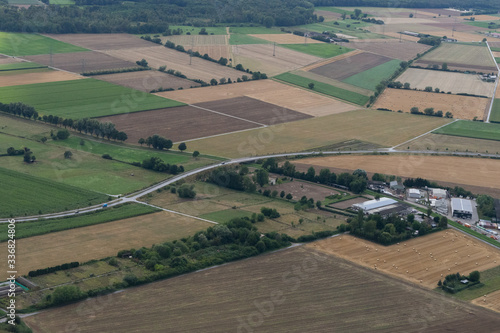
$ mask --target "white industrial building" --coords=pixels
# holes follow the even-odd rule
[[[445,189],[435,188],[431,188],[431,195],[433,199],[443,199],[447,198],[447,192]]]
[[[371,210],[387,206],[397,203],[397,201],[393,199],[385,197],[383,197],[379,199],[375,199],[356,204],[353,205],[353,208],[360,210],[362,210],[366,212]]]
[[[413,188],[408,190],[408,198],[412,198],[417,199],[421,198],[421,194],[419,189],[413,189]]]
[[[458,198],[453,198],[452,197],[451,202],[452,215],[461,218],[472,218],[473,210],[472,204],[471,200],[464,199]]]

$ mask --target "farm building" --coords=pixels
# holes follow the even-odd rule
[[[413,198],[417,199],[421,198],[421,194],[419,189],[409,189],[408,192],[408,198]]]
[[[371,210],[376,209],[387,206],[397,203],[397,201],[386,197],[383,197],[379,199],[375,199],[359,203],[353,205],[353,208],[357,210],[362,210],[366,212],[370,211]]]
[[[440,199],[447,198],[447,191],[444,189],[435,188],[431,188],[431,197],[434,199]]]
[[[433,207],[439,213],[443,215],[447,215],[448,213],[448,202],[446,199],[442,198],[440,199],[430,199],[431,207]]]
[[[494,203],[496,216],[496,220],[499,221],[500,221],[500,199],[495,199]]]
[[[461,218],[472,218],[473,210],[472,206],[472,202],[470,200],[458,198],[452,198],[451,201],[452,212],[452,216],[455,216]]]

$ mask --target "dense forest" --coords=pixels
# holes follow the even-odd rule
[[[438,1],[424,0],[309,0],[316,6],[346,6],[369,7],[380,7],[403,8],[453,8],[472,9],[470,8],[479,9],[500,9],[500,2],[497,0],[442,0]]]
[[[104,33],[117,32],[140,33],[161,33],[167,30],[169,25],[180,24],[187,24],[197,26],[210,26],[220,23],[232,24],[243,23],[261,24],[281,26],[290,26],[316,22],[318,18],[313,14],[314,8],[310,2],[302,0],[250,0],[246,1],[230,0],[211,1],[191,0],[138,0],[134,2],[123,2],[115,0],[76,0],[77,6],[60,6],[50,5],[45,7],[33,6],[27,9],[5,6],[0,7],[0,30],[20,32],[63,33]]]

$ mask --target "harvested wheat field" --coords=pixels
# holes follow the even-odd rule
[[[422,53],[429,49],[431,46],[426,45],[417,43],[406,42],[406,41],[400,43],[398,39],[396,42],[389,40],[378,42],[350,42],[349,47],[358,49],[384,56],[398,59],[407,61],[415,58],[417,54]]]
[[[44,83],[62,81],[66,81],[79,79],[83,79],[84,77],[74,74],[66,72],[60,71],[53,71],[18,74],[14,74],[18,71],[11,71],[13,75],[8,75],[2,76],[2,80],[0,82],[0,87],[22,85],[40,83]]]
[[[17,240],[17,249],[16,253],[18,260],[17,270],[19,274],[26,274],[32,270],[54,266],[73,261],[84,262],[94,259],[98,259],[116,255],[118,251],[130,248],[148,247],[156,243],[178,239],[192,235],[197,231],[205,229],[212,225],[207,222],[163,211],[156,213],[84,227],[78,228]],[[3,272],[7,272],[6,261],[0,264]]]
[[[410,83],[410,88],[415,88],[423,90],[430,85],[433,89],[438,88],[442,91],[446,92],[450,92],[454,94],[463,93],[492,97],[494,92],[495,83],[482,81],[478,75],[474,74],[468,74],[430,70],[424,69],[410,68],[402,74],[396,80],[403,83],[407,82]]]
[[[275,49],[275,56],[273,56],[274,48],[273,44],[251,44],[247,45],[233,45],[232,49],[233,57],[233,63],[238,64],[242,64],[245,68],[249,68],[253,71],[260,71],[267,74],[268,76],[272,76],[296,69],[321,60],[321,58],[296,51],[277,46]]]
[[[476,117],[481,120],[485,119],[489,108],[490,100],[485,98],[446,94],[419,91],[399,89],[395,89],[387,88],[372,107],[374,109],[382,108],[391,110],[396,112],[401,109],[404,112],[410,112],[411,108],[417,106],[422,113],[427,108],[434,108],[435,113],[440,110],[443,111],[443,116],[447,112],[451,112],[454,118],[461,119],[467,119],[472,120]]]
[[[64,42],[86,48],[92,50],[128,49],[132,48],[153,46],[158,45],[144,40],[143,41],[140,37],[128,34],[45,34],[49,37]]]
[[[500,290],[499,290],[484,296],[482,296],[475,299],[471,301],[471,303],[493,310],[497,312],[500,312]]]
[[[262,39],[267,41],[274,42],[278,44],[304,44],[304,37],[299,36],[292,34],[249,34],[249,37],[250,36]],[[323,43],[323,42],[309,38],[308,37],[307,42],[307,43],[311,44],[312,43]]]
[[[435,22],[436,21],[431,19],[433,18],[421,17],[414,17],[410,19],[407,17],[395,17],[391,15],[392,16],[386,16],[374,17],[374,19],[380,20],[384,20],[385,25],[389,25],[398,24],[398,25],[411,23],[412,24],[426,24]]]
[[[383,32],[384,35],[391,37],[397,38],[399,41],[399,39],[414,42],[416,42],[421,39],[420,38],[403,34],[401,34],[397,32]],[[378,32],[381,33],[383,33],[382,32]]]
[[[103,53],[92,51],[87,51],[85,52],[65,53],[49,55],[47,54],[43,55],[27,56],[24,58],[37,63],[65,70],[70,72],[79,73],[104,70],[110,70],[124,68],[138,67],[135,62],[136,60],[127,61],[107,55]]]
[[[224,78],[230,78],[235,81],[245,73],[196,57],[191,58],[192,63],[190,66],[190,56],[186,53],[181,52],[161,46],[156,46],[144,48],[133,48],[125,50],[108,50],[104,52],[110,55],[128,61],[135,61],[142,58],[146,59],[151,67],[158,68],[161,66],[166,65],[168,69],[179,71],[190,79],[200,79],[208,83],[213,78],[217,79]]]
[[[458,231],[450,230],[435,233],[389,246],[384,246],[348,235],[344,235],[312,243],[306,246],[313,249],[337,256],[395,277],[410,281],[430,289],[436,288],[439,280],[443,280],[446,275],[459,272],[466,275],[475,270],[482,271],[500,265],[500,250],[494,248]]]
[[[151,71],[142,71],[93,76],[93,78],[108,82],[117,84],[134,89],[146,92],[162,88],[165,89],[171,88],[172,89],[177,89],[181,88],[183,89],[200,86],[200,84],[192,81],[157,71],[149,70]]]
[[[203,55],[207,54],[212,58],[218,60],[222,57],[227,59],[231,59],[232,57],[230,50],[231,50],[231,46],[227,45],[206,45],[202,46],[198,45],[198,46],[191,47],[188,48],[193,50],[193,52],[198,52]]]
[[[349,156],[335,156],[316,158],[301,159],[298,163],[305,165],[309,165],[321,167],[333,167],[354,170],[360,168],[370,172],[401,176],[407,178],[411,177],[414,178],[419,177],[440,182],[440,181],[453,183],[460,182],[461,184],[479,186],[487,188],[500,188],[500,161],[489,159],[471,158],[451,156],[407,155],[391,155],[387,156],[367,155],[355,155]]]
[[[77,328],[79,333],[96,332],[147,332],[152,333],[167,332],[246,332],[353,332],[429,332],[493,332],[500,324],[500,319],[497,313],[453,299],[338,258],[301,246],[235,262],[134,288],[62,307],[48,309],[23,319],[35,332],[44,333],[63,332],[69,328]],[[124,313],[134,313],[125,317]]]
[[[460,42],[480,42],[485,36],[480,34],[476,34],[471,31],[472,32],[454,31],[453,34],[453,38],[451,35],[451,30],[438,30],[436,31],[425,31],[426,34],[428,34],[440,37],[445,36],[456,39]]]
[[[212,58],[217,60],[223,57],[227,59],[233,58],[232,57],[230,52],[229,39],[228,35],[180,35],[176,36],[162,37],[162,42],[168,40],[175,43],[177,45],[182,45],[187,50],[191,49],[195,52],[199,52],[201,55],[208,54]]]
[[[472,16],[465,17],[469,19],[471,18],[475,18],[475,21],[492,21],[499,20],[499,18],[498,16],[484,15],[474,15]],[[465,18],[464,19],[465,21]]]
[[[495,99],[500,99],[500,88],[498,88],[498,85],[495,93]]]
[[[221,85],[213,87],[205,87],[194,90],[181,90],[168,92],[156,93],[160,96],[174,99],[189,104],[195,104],[205,102],[238,97],[245,96],[310,115],[316,117],[345,112],[357,109],[358,107],[330,98],[271,80],[259,80],[226,85]]]

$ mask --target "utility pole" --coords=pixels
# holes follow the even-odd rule
[[[51,40],[50,47],[50,67],[53,67],[53,40]]]
[[[192,59],[194,50],[194,35],[192,35],[192,41],[191,45],[190,60],[189,65],[193,64],[192,63]]]
[[[275,56],[276,44],[276,42],[274,42],[273,45],[273,58]]]

